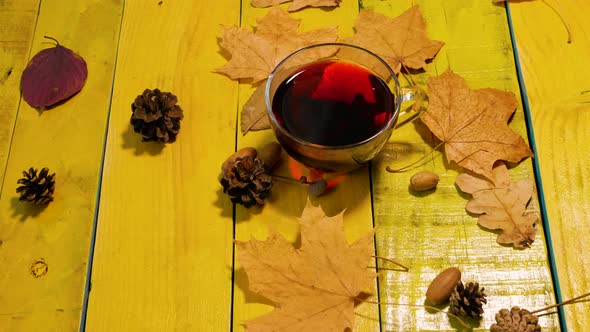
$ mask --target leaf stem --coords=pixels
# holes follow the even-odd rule
[[[563,16],[555,7],[550,4],[545,0],[542,0],[543,3],[547,6],[559,17],[563,24],[567,32],[568,37],[567,42],[568,43],[572,43],[572,34],[569,25]]]
[[[416,86],[416,84],[411,75],[408,68],[407,68],[403,62],[400,62],[400,63],[402,67],[405,71],[405,74],[404,71],[401,71],[402,74],[411,85],[412,86]]]
[[[57,46],[60,46],[60,44],[58,40],[52,37],[45,35],[44,34],[44,38],[52,40],[55,42],[56,42]]]
[[[442,141],[430,151],[419,159],[412,163],[398,169],[393,169],[389,167],[391,166],[386,166],[386,170],[391,173],[399,173],[407,171],[415,168],[421,165],[414,166],[430,155],[445,143],[446,142]]]
[[[590,292],[589,292],[587,293],[586,293],[568,300],[552,305],[533,311],[529,313],[534,314],[541,312],[554,308],[565,305],[571,304],[585,297],[590,296]]]
[[[313,183],[306,180],[308,179],[304,176],[299,180],[292,178],[274,174],[271,174],[272,178],[275,179],[285,182],[289,183],[298,184],[310,184]]]
[[[400,267],[406,272],[410,271],[409,270],[409,268],[398,262],[392,259],[384,257],[373,255],[372,257],[386,261],[394,264]]]
[[[451,317],[453,317],[457,319],[463,327],[467,328],[471,328],[472,327],[460,318],[460,317],[449,312],[432,306],[425,305],[411,304],[407,304],[391,302],[385,302],[366,300],[356,297],[354,299],[360,302],[371,303],[369,304],[386,305],[399,306],[416,307],[429,309],[437,311],[445,314]]]

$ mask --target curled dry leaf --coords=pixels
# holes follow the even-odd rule
[[[32,58],[23,72],[21,80],[21,85],[23,97],[27,103],[33,107],[43,110],[51,106],[72,96],[81,90],[84,85],[87,78],[87,65],[83,58],[64,46],[60,45],[58,41],[50,37],[44,37],[56,41],[55,47],[45,49],[40,51]]]
[[[464,192],[471,194],[473,198],[468,202],[466,208],[469,212],[480,215],[478,219],[478,224],[490,230],[501,230],[496,241],[501,244],[511,244],[518,248],[528,247],[534,240],[537,215],[525,214],[526,208],[534,192],[533,181],[529,179],[519,181],[515,183],[510,180],[508,170],[504,164],[500,164],[493,169],[493,180],[489,180],[477,175],[466,173],[460,174],[456,179],[457,186]]]
[[[517,103],[515,95],[511,93],[489,88],[476,90],[470,90],[464,79],[450,70],[437,77],[431,77],[428,82],[429,104],[427,110],[420,118],[435,136],[443,142],[445,154],[448,160],[456,162],[459,166],[490,179],[493,179],[492,168],[495,162],[499,160],[518,162],[527,157],[534,155],[523,138],[508,126],[510,118],[516,109]]]
[[[259,8],[275,6],[286,2],[293,1],[293,3],[288,7],[288,11],[291,12],[299,10],[306,7],[333,7],[338,6],[341,0],[252,0],[251,5]]]
[[[355,23],[355,35],[346,42],[365,48],[379,55],[397,74],[403,66],[415,69],[425,68],[426,60],[434,58],[444,43],[440,41],[430,40],[427,35],[425,21],[418,6],[414,6],[396,18],[391,18],[387,16],[367,10],[361,10]]]
[[[245,322],[246,331],[340,331],[351,330],[354,325],[354,312],[355,298],[364,293],[368,293],[374,285],[376,274],[366,268],[374,253],[373,232],[368,233],[352,244],[348,243],[345,238],[342,214],[332,217],[327,217],[320,207],[315,207],[308,201],[300,219],[301,246],[296,248],[279,234],[271,229],[269,237],[265,240],[236,241],[237,257],[248,275],[249,289],[275,303],[275,308],[272,312]]]

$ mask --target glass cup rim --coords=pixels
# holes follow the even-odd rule
[[[345,43],[334,42],[332,43],[320,43],[307,46],[300,49],[290,54],[278,63],[270,74],[265,85],[264,95],[267,113],[274,128],[278,129],[283,134],[300,144],[320,149],[328,150],[348,149],[363,145],[379,136],[390,129],[395,124],[401,105],[401,99],[399,95],[400,84],[396,74],[386,62],[375,53],[359,46]],[[314,48],[324,47],[325,46],[333,46],[353,48],[365,52],[373,57],[384,66],[394,80],[397,95],[395,95],[394,112],[389,122],[373,135],[361,141],[345,145],[323,145],[306,141],[292,134],[282,126],[278,122],[272,110],[270,91],[274,76],[282,66],[287,61],[298,54]],[[389,87],[388,88],[393,95],[393,93]],[[323,60],[318,58],[318,61]]]

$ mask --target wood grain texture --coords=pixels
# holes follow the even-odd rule
[[[238,205],[236,212],[236,227],[235,236],[236,240],[248,240],[252,237],[260,240],[265,239],[268,233],[268,228],[272,227],[283,235],[289,241],[296,242],[299,229],[297,219],[301,214],[307,200],[307,188],[302,185],[275,180],[270,199],[263,208],[253,208],[248,210]],[[332,216],[344,210],[344,224],[347,240],[352,242],[371,230],[373,226],[372,220],[370,186],[367,167],[349,174],[344,181],[328,192],[318,198],[312,199],[314,205],[320,204],[328,215]],[[352,27],[358,12],[358,5],[352,1],[343,1],[338,8],[325,10],[321,9],[306,9],[289,15],[301,20],[300,31],[308,31],[313,29],[338,26],[340,37],[349,37],[353,32]],[[247,276],[237,260],[235,266],[233,310],[234,331],[243,331],[242,322],[272,311],[272,304],[261,297],[247,290]],[[354,331],[379,331],[379,314],[377,305],[364,303],[356,307]],[[259,148],[275,140],[271,130],[259,132],[251,132],[244,136],[238,133],[238,147],[252,146]],[[249,28],[256,25],[256,19],[264,16],[269,9],[254,8],[245,1],[242,6],[242,27]],[[289,177],[293,176],[289,169],[290,161],[284,152],[282,162],[273,173]],[[241,83],[239,105],[243,105],[254,90],[250,85]],[[377,300],[376,295],[369,300]],[[378,293],[375,285],[374,294]],[[225,151],[228,155],[233,151]],[[285,4],[281,8],[288,8]]]
[[[571,28],[573,40],[571,44],[566,43],[566,30],[555,12],[541,1],[510,4],[513,25],[532,116],[541,174],[562,295],[564,300],[589,292],[590,258],[587,253],[590,249],[590,173],[590,150],[587,145],[590,140],[590,68],[587,60],[590,53],[590,26],[587,21],[590,14],[590,2],[582,0],[563,2],[547,0],[563,17]],[[584,302],[564,307],[569,331],[586,331],[590,325],[589,302]]]
[[[61,44],[74,50],[87,60],[89,75],[83,90],[62,105],[40,113],[23,102],[20,105],[0,202],[0,265],[4,272],[0,277],[0,329],[7,331],[77,331],[83,299],[90,237],[94,215],[99,172],[104,142],[120,16],[122,5],[118,1],[74,0],[68,2],[47,0],[41,4],[31,55],[48,46],[43,35],[49,35],[59,40]],[[17,181],[22,171],[31,167],[47,167],[57,174],[55,200],[44,208],[19,201],[15,191]],[[48,267],[46,274],[34,276],[32,269],[34,262]],[[20,72],[15,72],[15,78],[20,79]]]
[[[476,217],[466,214],[465,205],[470,196],[459,192],[454,183],[459,168],[446,162],[438,151],[434,153],[434,158],[413,171],[404,173],[390,174],[384,170],[386,165],[398,168],[409,164],[430,152],[437,143],[422,123],[418,121],[396,131],[379,159],[373,165],[374,212],[377,229],[378,255],[395,258],[411,268],[408,273],[383,271],[384,276],[380,281],[381,301],[419,305],[424,304],[426,289],[434,277],[445,268],[456,265],[463,273],[463,281],[478,281],[486,290],[489,299],[481,322],[470,321],[476,331],[488,331],[497,310],[515,305],[533,309],[554,303],[553,287],[542,229],[538,227],[536,240],[530,249],[518,250],[496,244],[496,234],[477,226]],[[418,84],[424,84],[428,76],[440,74],[449,67],[465,78],[471,88],[490,87],[514,92],[518,96],[519,90],[504,9],[486,1],[447,1],[417,1],[425,17],[429,36],[447,43],[424,73],[417,75]],[[383,331],[453,331],[460,328],[458,322],[440,313],[426,311],[422,308],[382,305]],[[422,169],[439,173],[441,180],[435,192],[411,193],[408,188],[410,176]],[[363,6],[391,16],[396,16],[411,6],[411,1],[365,1]],[[526,160],[510,171],[513,180],[534,177],[530,160]],[[526,137],[526,128],[521,105],[510,124],[512,128]],[[559,331],[557,318],[553,315],[541,317],[540,323],[544,331]]]
[[[93,270],[86,329],[92,331],[220,331],[228,330],[230,319],[233,233],[231,204],[222,197],[218,177],[225,153],[235,148],[237,83],[212,72],[224,62],[217,44],[220,24],[230,25],[239,23],[239,5],[234,1],[225,0],[212,4],[201,1],[165,1],[126,1],[122,26],[110,119]],[[143,143],[130,125],[131,102],[147,88],[156,88],[176,94],[184,113],[179,136],[174,144]]]
[[[20,101],[20,76],[27,63],[34,32],[39,6],[39,0],[29,0],[25,1],[14,0],[0,2],[0,21],[2,25],[0,32],[0,185],[3,181],[8,157],[12,135]]]

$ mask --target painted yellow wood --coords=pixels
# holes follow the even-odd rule
[[[496,235],[477,226],[476,217],[466,214],[465,205],[469,196],[461,194],[453,183],[459,169],[445,161],[439,152],[430,160],[416,169],[405,173],[391,174],[385,171],[385,165],[397,168],[410,164],[430,152],[436,143],[424,125],[417,121],[394,133],[384,152],[373,166],[374,211],[377,228],[377,246],[379,255],[397,259],[409,267],[409,272],[383,271],[383,277],[380,281],[381,301],[419,305],[424,304],[426,289],[434,277],[445,268],[455,265],[463,271],[463,281],[478,281],[486,290],[488,301],[483,319],[479,322],[470,321],[476,331],[488,331],[497,310],[515,305],[533,309],[554,303],[553,287],[542,229],[538,227],[536,240],[530,249],[518,250],[496,244]],[[424,74],[417,75],[418,84],[424,84],[428,77],[442,73],[449,67],[465,78],[472,88],[490,87],[514,92],[518,96],[519,90],[504,9],[486,1],[416,1],[425,16],[429,37],[447,43]],[[382,305],[383,329],[387,331],[454,331],[460,327],[457,321],[437,312],[401,306]],[[432,193],[412,194],[408,190],[409,178],[418,170],[429,170],[438,173],[441,179],[437,189]],[[395,17],[411,6],[412,1],[377,1],[363,0],[364,7]],[[514,180],[534,177],[530,160],[526,160],[510,171]],[[539,319],[544,331],[559,331],[557,315],[549,315]],[[526,127],[520,105],[510,126],[526,137]]]
[[[530,104],[542,179],[562,296],[565,300],[589,291],[590,259],[588,255],[590,232],[590,151],[587,147],[590,140],[590,84],[588,80],[590,69],[587,62],[590,46],[588,17],[590,13],[590,2],[578,0],[564,2],[548,0],[546,2],[559,11],[571,28],[573,40],[571,44],[566,43],[566,31],[556,13],[541,1],[510,4],[516,39]],[[564,308],[569,331],[586,331],[590,325],[589,302],[584,302]]]
[[[83,298],[89,246],[105,132],[111,89],[116,45],[122,6],[118,1],[73,0],[68,2],[47,0],[41,3],[31,54],[49,46],[43,36],[50,35],[77,52],[87,60],[89,75],[86,84],[80,93],[56,108],[40,113],[22,101],[18,114],[0,202],[0,262],[3,272],[0,276],[0,329],[4,331],[77,331]],[[18,201],[15,188],[22,171],[31,167],[47,167],[57,174],[55,200],[44,208]],[[16,70],[22,70],[23,59],[16,59]],[[20,72],[14,72],[15,79],[20,79]],[[26,21],[29,13],[21,18]]]
[[[34,31],[39,5],[39,0],[30,0],[25,1],[13,0],[0,2],[0,22],[2,22],[2,29],[0,29],[0,183],[2,183],[10,146],[20,98],[20,74],[26,66]]]
[[[247,209],[238,206],[236,212],[236,227],[235,236],[236,240],[265,239],[268,233],[268,228],[272,227],[289,240],[295,242],[299,231],[297,219],[301,214],[307,200],[307,188],[302,185],[275,180],[270,199],[264,207]],[[320,204],[328,215],[334,215],[344,210],[344,224],[347,239],[350,243],[373,228],[372,220],[370,186],[367,167],[352,173],[333,190],[318,198],[312,199],[313,204]],[[353,1],[343,1],[337,9],[327,10],[309,8],[289,15],[302,20],[301,31],[338,25],[340,37],[347,37],[353,34],[352,27],[358,12],[358,5]],[[233,326],[235,331],[243,331],[241,324],[245,321],[272,311],[273,307],[269,302],[247,290],[247,276],[237,260],[234,266],[234,273]],[[363,303],[356,307],[354,331],[379,331],[379,318],[378,305]],[[238,134],[238,147],[252,146],[258,148],[275,140],[271,130],[259,132],[251,132],[244,136]],[[242,6],[242,27],[249,28],[256,25],[256,19],[264,16],[269,10],[254,8],[244,2]],[[279,175],[290,177],[288,157],[283,153],[282,162],[274,172]],[[239,106],[243,105],[254,90],[247,84],[241,84]],[[368,300],[378,300],[376,295]],[[373,292],[377,294],[376,284]],[[225,150],[228,155],[232,152]]]
[[[228,329],[230,324],[233,235],[232,205],[222,197],[217,177],[226,152],[234,149],[235,141],[238,84],[211,71],[224,63],[217,42],[221,24],[230,25],[239,23],[239,4],[234,1],[219,1],[214,4],[201,1],[165,1],[126,1],[120,39],[99,211],[97,235],[86,329],[90,331],[221,331]],[[130,125],[131,102],[147,88],[159,88],[177,95],[184,114],[178,139],[172,144],[143,143]]]

